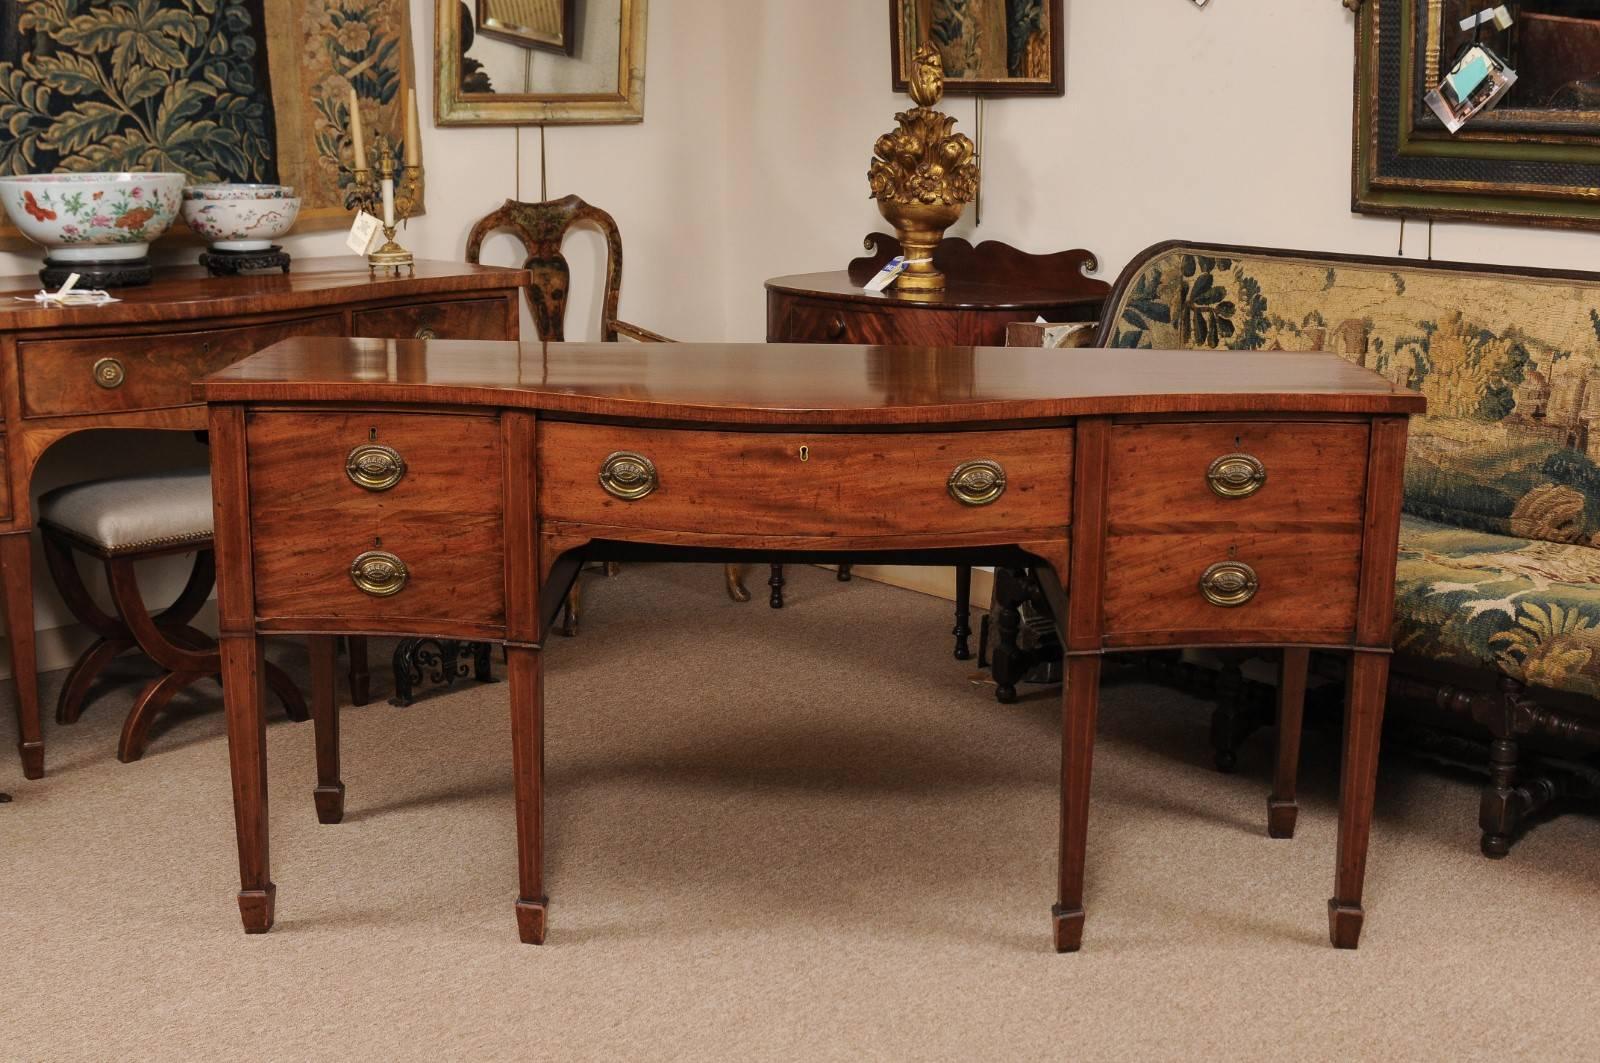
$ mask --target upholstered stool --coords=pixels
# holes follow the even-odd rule
[[[51,491],[39,500],[40,526],[48,565],[56,586],[72,613],[99,638],[76,662],[63,685],[57,707],[57,722],[68,725],[79,718],[92,683],[114,658],[135,646],[166,671],[143,688],[124,724],[116,756],[125,763],[143,756],[153,721],[179,691],[198,680],[220,673],[220,655],[215,641],[189,624],[210,596],[215,577],[211,486],[207,470],[197,470],[120,478],[68,486]],[[197,555],[185,587],[170,607],[152,617],[138,589],[134,564],[149,558],[190,551]],[[103,562],[116,616],[107,615],[93,600],[78,570],[73,551],[82,552]],[[277,666],[267,664],[266,681],[293,720],[307,719],[306,705],[294,683]]]

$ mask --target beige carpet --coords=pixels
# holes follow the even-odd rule
[[[1253,739],[1238,777],[1208,770],[1205,705],[1147,686],[1108,688],[1095,783],[1085,952],[1058,957],[1048,947],[1056,828],[1057,706],[1049,695],[1002,708],[948,655],[948,607],[931,598],[795,567],[790,609],[728,603],[715,568],[634,567],[593,585],[585,634],[551,647],[548,720],[551,942],[541,949],[517,944],[505,685],[475,687],[398,711],[381,702],[345,714],[348,821],[328,828],[314,821],[311,727],[275,722],[270,731],[279,927],[261,938],[241,934],[222,718],[208,710],[159,733],[143,763],[115,763],[115,733],[132,688],[109,690],[74,728],[49,727],[49,778],[19,781],[9,704],[0,717],[0,785],[18,798],[0,809],[0,1058],[7,1060],[879,1059],[896,1060],[1294,1059],[1600,1059],[1600,821],[1571,815],[1539,828],[1500,864],[1477,856],[1474,788],[1395,758],[1383,769],[1361,951],[1339,954],[1326,945],[1324,910],[1333,871],[1334,744],[1310,735],[1300,837],[1275,843],[1263,833],[1269,738]]]

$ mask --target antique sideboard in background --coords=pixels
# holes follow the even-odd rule
[[[44,752],[38,698],[33,601],[30,480],[41,457],[55,442],[80,431],[113,428],[203,430],[206,411],[191,397],[192,382],[279,340],[299,336],[447,339],[517,339],[519,332],[518,288],[529,279],[523,270],[419,261],[412,276],[374,278],[360,258],[299,259],[290,273],[213,279],[197,266],[163,270],[150,286],[116,290],[119,302],[100,307],[46,308],[16,299],[39,290],[36,277],[0,278],[0,556],[7,633],[16,685],[20,753],[27,778],[43,776]]]

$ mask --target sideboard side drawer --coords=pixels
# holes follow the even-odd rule
[[[342,315],[330,314],[264,325],[199,331],[71,339],[22,340],[17,343],[22,412],[25,418],[110,413],[191,405],[193,381],[281,340],[297,336],[343,336]]]
[[[1114,536],[1107,540],[1103,630],[1110,640],[1123,635],[1124,644],[1163,644],[1167,632],[1186,642],[1228,642],[1228,632],[1279,632],[1294,640],[1311,631],[1327,634],[1331,642],[1347,640],[1354,630],[1361,548],[1360,533],[1297,534],[1216,532],[1212,533]],[[1245,565],[1256,581],[1255,591],[1242,605],[1220,605],[1208,599],[1201,583],[1213,565]]]
[[[867,344],[900,342],[897,337],[898,327],[893,317],[883,312],[850,304],[803,301],[789,299],[787,312],[779,323],[780,333],[775,342]]]
[[[540,514],[543,519],[650,529],[784,535],[902,535],[930,532],[965,533],[1066,527],[1070,522],[1073,436],[1070,428],[944,433],[762,433],[620,427],[566,422],[542,423],[538,473]],[[997,462],[1006,476],[1004,492],[987,504],[964,504],[953,496],[949,479],[960,465],[980,461]],[[601,484],[601,468],[616,454],[637,454],[654,466],[655,484],[649,492],[632,500],[612,494]]]
[[[1366,424],[1317,422],[1184,422],[1116,425],[1111,432],[1109,518],[1112,535],[1155,528],[1181,515],[1185,522],[1351,524],[1361,521],[1365,496],[1369,433]]]
[[[372,338],[508,340],[516,338],[508,328],[508,308],[505,299],[483,298],[476,299],[416,304],[354,312],[352,322],[352,336]]]
[[[505,616],[501,431],[497,417],[415,413],[252,412],[246,425],[257,616],[274,619],[341,616],[407,631],[417,624],[503,625]],[[405,565],[408,580],[396,594],[380,597],[362,591],[350,574],[353,562],[370,551],[392,554]],[[362,467],[363,448],[380,448],[372,465]]]

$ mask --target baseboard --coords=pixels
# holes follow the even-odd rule
[[[854,565],[851,570],[854,576],[937,597],[953,602],[955,598],[955,568],[942,567],[865,565]],[[993,572],[987,569],[974,567],[972,574],[971,604],[980,611],[986,609],[990,601],[993,584]]]
[[[40,673],[69,668],[95,640],[93,633],[81,625],[76,624],[36,631],[35,635],[37,668]],[[212,634],[216,632],[216,603],[214,598],[205,604],[191,623],[200,630]],[[0,680],[9,680],[13,675],[9,646],[4,638],[0,636]]]

